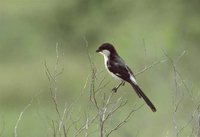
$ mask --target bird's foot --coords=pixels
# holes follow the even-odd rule
[[[116,93],[118,89],[119,88],[115,87],[111,90],[115,93]]]
[[[120,86],[124,86],[125,84],[124,80],[123,82],[121,82],[118,86],[113,88],[112,91],[114,91],[114,93],[116,93]]]

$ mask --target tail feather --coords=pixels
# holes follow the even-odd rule
[[[156,112],[156,108],[155,107],[149,99],[140,88],[139,86],[131,82],[130,83],[132,86],[134,90],[135,90],[139,97],[142,97],[146,103],[151,109],[153,112]]]

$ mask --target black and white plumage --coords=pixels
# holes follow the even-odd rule
[[[133,73],[130,68],[129,68],[125,62],[118,54],[114,47],[109,43],[105,43],[103,44],[95,51],[100,53],[104,56],[104,60],[105,66],[106,68],[109,73],[110,74],[116,79],[121,81],[122,82],[124,81],[130,83],[133,88],[137,94],[140,98],[142,97],[146,103],[151,109],[154,113],[156,110],[156,109],[154,105],[152,103],[144,93],[138,85],[135,78]]]

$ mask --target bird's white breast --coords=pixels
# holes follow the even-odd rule
[[[105,67],[109,74],[115,79],[119,81],[123,81],[120,77],[116,76],[117,74],[116,75],[109,71],[107,64],[110,54],[110,51],[106,50],[102,50],[104,51],[100,52],[104,57],[104,61]]]

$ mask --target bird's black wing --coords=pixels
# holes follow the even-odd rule
[[[113,58],[108,61],[107,64],[109,70],[116,75],[125,81],[129,83],[133,83],[133,84],[137,85],[137,83],[132,81],[130,78],[132,76],[134,77],[133,73],[130,69],[126,64],[124,60],[119,57],[115,58]],[[140,92],[139,94],[138,90],[135,90],[138,96],[141,97]]]
[[[109,70],[116,75],[125,81],[130,82],[130,74],[132,74],[132,70],[131,72],[128,67],[127,67],[125,62],[119,57],[115,58],[113,58],[108,61],[107,64]]]

